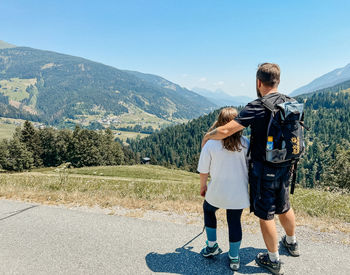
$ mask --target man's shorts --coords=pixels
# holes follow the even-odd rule
[[[286,212],[290,209],[289,194],[289,184],[291,173],[291,166],[285,167],[273,167],[265,165],[261,162],[251,162],[249,169],[250,197],[250,210],[258,217],[264,220],[270,220],[274,218],[274,214],[282,214]]]

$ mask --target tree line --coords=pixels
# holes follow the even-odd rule
[[[36,129],[31,122],[26,121],[22,128],[17,128],[12,139],[0,141],[0,168],[5,170],[14,171],[21,171],[34,168],[43,167],[53,167],[58,166],[64,163],[69,163],[74,167],[129,164],[135,163],[135,155],[115,140],[112,132],[109,128],[103,131],[95,131],[81,128],[77,125],[74,131],[68,130],[58,130],[51,128]]]

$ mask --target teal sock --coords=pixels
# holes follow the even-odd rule
[[[239,242],[230,242],[230,246],[229,255],[231,258],[238,258],[239,254],[240,244],[241,246],[241,241],[237,241]]]
[[[216,228],[205,227],[208,241],[215,242],[216,242],[217,238],[216,232]]]

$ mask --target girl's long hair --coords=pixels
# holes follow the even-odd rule
[[[211,131],[216,128],[222,126],[226,124],[235,118],[238,114],[237,110],[235,108],[227,107],[221,110],[217,119],[214,123],[209,130],[210,131]],[[228,150],[231,151],[241,151],[242,146],[241,139],[243,131],[243,130],[240,131],[228,137],[223,140],[223,147]]]

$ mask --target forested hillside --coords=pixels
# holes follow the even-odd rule
[[[309,96],[315,93],[332,92],[337,92],[349,89],[350,87],[350,80],[349,80],[338,84],[331,87],[326,88],[318,90],[317,90],[314,92],[306,95]]]
[[[323,185],[328,185],[332,188],[337,187],[345,187],[350,188],[350,92],[323,92],[309,96],[299,97],[298,101],[305,101],[305,124],[312,129],[305,132],[307,149],[299,166],[299,172],[298,177],[299,181],[303,186],[312,187]],[[187,124],[183,124],[168,128],[160,132],[138,141],[129,140],[131,149],[141,157],[147,156],[151,158],[152,163],[183,168],[195,172],[200,151],[200,146],[203,135],[213,123],[218,113],[218,110],[207,115],[191,121]]]
[[[121,70],[82,58],[46,51],[23,47],[0,49],[0,94],[8,99],[9,105],[18,109],[18,114],[23,114],[23,119],[29,113],[37,115],[41,121],[56,125],[66,119],[75,119],[82,116],[87,117],[97,115],[106,116],[117,116],[138,111],[166,120],[181,119],[190,119],[209,112],[216,106],[203,97],[195,93],[163,79],[167,85],[160,85],[152,80],[162,78],[150,75],[146,78],[144,74]],[[1,111],[0,115],[11,117],[12,113],[5,113]]]
[[[0,117],[19,118],[27,120],[36,121],[40,120],[38,116],[34,114],[30,113],[22,108],[17,108],[9,104],[9,100],[8,97],[4,96],[5,95],[0,94]]]
[[[312,129],[306,132],[306,141],[307,149],[300,166],[299,177],[299,181],[308,187],[312,187],[320,185],[328,185],[332,187],[336,185],[343,188],[345,184],[350,190],[350,90],[343,92],[328,92],[318,93],[306,99],[305,123]],[[339,180],[342,178],[346,180]]]

